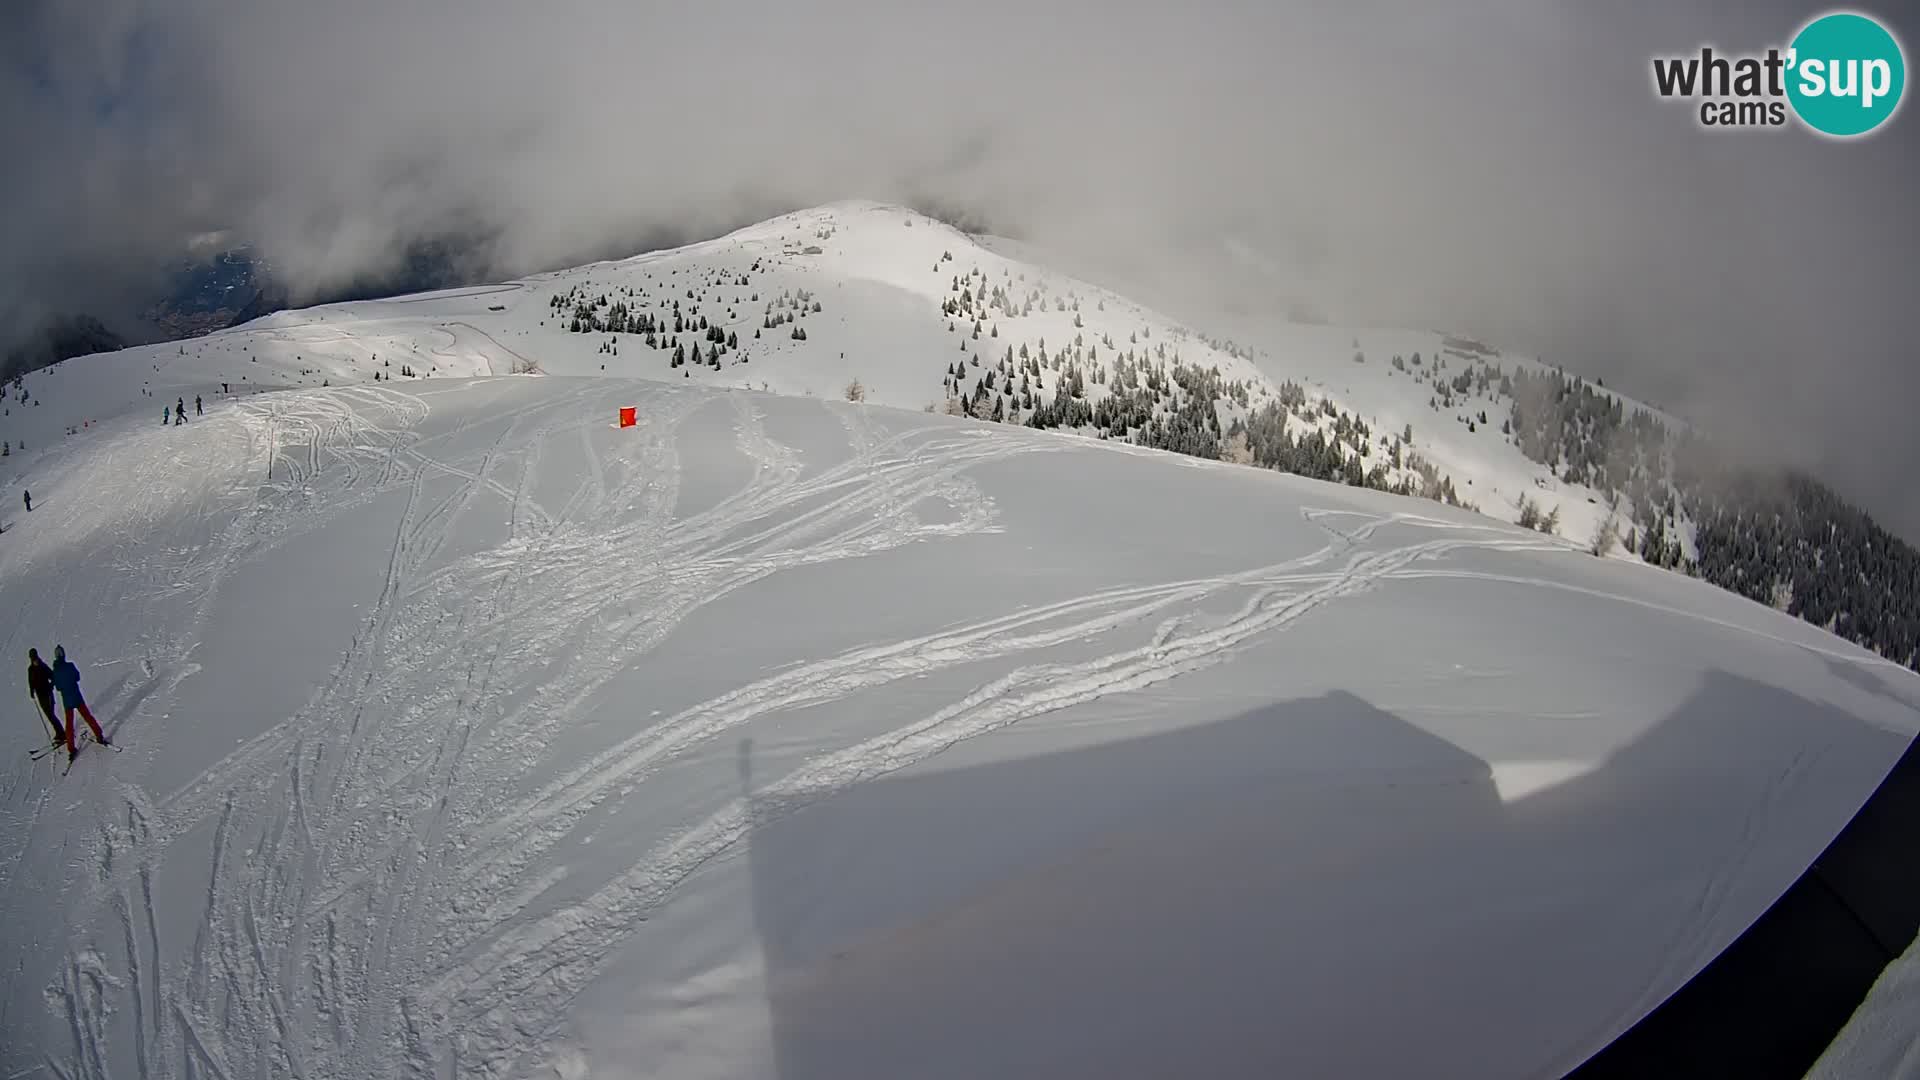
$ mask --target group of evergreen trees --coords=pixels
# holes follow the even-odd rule
[[[1290,430],[1291,411],[1270,401],[1243,420],[1235,419],[1229,429],[1229,439],[1244,444],[1250,464],[1323,480],[1388,489],[1386,462],[1375,462],[1370,469],[1358,453],[1349,453],[1342,438],[1329,438],[1316,426],[1296,441]]]
[[[1124,345],[1105,333],[1095,342],[1076,332],[1070,345],[1051,349],[1043,337],[1036,346],[1007,344],[998,360],[987,361],[968,343],[1000,336],[999,319],[1028,317],[1037,309],[1074,314],[1073,329],[1084,329],[1079,295],[1050,293],[1044,283],[1030,286],[1007,271],[998,282],[977,267],[949,277],[949,295],[941,306],[951,332],[966,328],[959,349],[972,355],[949,366],[943,381],[949,413],[1043,428],[1085,430],[1106,438],[1208,458],[1232,460],[1342,482],[1461,503],[1450,479],[1404,446],[1406,440],[1381,440],[1378,454],[1367,425],[1323,401],[1309,408],[1304,388],[1288,383],[1276,403],[1243,381],[1226,379],[1217,366],[1188,365],[1165,341],[1155,343],[1150,325],[1128,333]],[[1250,359],[1253,350],[1230,341],[1200,337],[1209,348]],[[953,259],[947,252],[932,267],[937,274]],[[1176,329],[1176,342],[1190,336]]]
[[[1771,604],[1904,665],[1920,670],[1920,553],[1876,524],[1871,517],[1813,478],[1792,472],[1770,475],[1753,468],[1727,467],[1684,488],[1679,497],[1694,522],[1696,557],[1690,569],[1704,580],[1758,601]]]
[[[748,362],[737,332],[725,327],[740,321],[737,305],[745,302],[760,303],[760,294],[721,296],[717,302],[725,308],[724,325],[719,314],[710,318],[700,307],[717,287],[749,289],[750,274],[709,273],[706,279],[675,288],[684,294],[670,297],[656,311],[646,285],[628,285],[596,293],[580,283],[549,298],[550,311],[573,333],[611,335],[599,348],[599,353],[618,356],[620,334],[636,336],[646,347],[667,354],[670,369],[699,364],[719,369],[728,353],[739,353],[738,362]],[[766,304],[761,325],[752,335],[758,340],[764,331],[791,324],[789,338],[802,342],[808,337],[797,321],[823,310],[820,301],[808,290],[787,291]],[[698,333],[705,346],[681,338]],[[756,260],[751,272],[761,270]]]
[[[1000,282],[991,281],[986,271],[976,266],[961,274],[950,275],[949,297],[942,305],[943,314],[953,319],[984,320],[998,317],[1015,318],[1032,316],[1036,311],[1074,314],[1073,328],[1083,328],[1082,300],[1076,290],[1063,294],[1052,292],[1045,280],[1029,285],[1023,273],[1016,276],[1011,270],[1003,270]],[[1221,351],[1250,359],[1253,351],[1230,342],[1208,343]],[[932,268],[934,273],[942,273],[942,264],[953,261],[951,252],[944,252]],[[1095,297],[1095,308],[1100,311],[1106,311],[1105,298]]]
[[[1190,365],[1163,341],[1148,349],[1139,345],[1150,329],[1132,333],[1124,351],[1107,335],[1093,343],[1077,332],[1070,345],[1050,349],[1044,337],[1036,344],[1005,345],[1000,359],[985,363],[978,352],[949,366],[943,381],[948,413],[1035,427],[1090,431],[1100,437],[1212,459],[1223,459],[1462,505],[1451,480],[1404,445],[1412,439],[1381,439],[1378,454],[1370,426],[1323,400],[1310,405],[1303,387],[1284,384],[1276,402],[1241,380],[1227,379],[1217,366]],[[951,317],[980,313],[957,294],[943,308]],[[977,298],[986,287],[978,273],[953,281],[956,290],[971,290]],[[978,339],[982,323],[974,319],[971,338]],[[1289,416],[1304,433],[1289,431]],[[985,306],[996,303],[989,290]]]
[[[1816,479],[1795,472],[1766,470],[1729,460],[1693,431],[1675,431],[1652,411],[1633,408],[1605,389],[1558,371],[1516,371],[1502,383],[1512,398],[1511,426],[1515,443],[1529,459],[1547,466],[1568,483],[1584,484],[1621,503],[1629,518],[1628,545],[1646,561],[1693,575],[1728,590],[1777,607],[1920,671],[1920,554]],[[1693,557],[1687,555],[1684,535],[1692,525]]]
[[[1559,533],[1560,509],[1557,505],[1549,511],[1544,510],[1527,495],[1523,493],[1519,498],[1517,523],[1523,527],[1551,535]]]
[[[821,303],[807,289],[794,292],[786,292],[768,303],[763,320],[762,329],[776,329],[783,325],[790,325],[789,338],[796,341],[807,341],[806,329],[797,322],[810,314],[822,312]]]

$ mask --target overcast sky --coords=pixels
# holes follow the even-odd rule
[[[0,319],[17,328],[37,310],[99,310],[194,233],[223,228],[252,239],[299,287],[318,288],[390,264],[407,238],[461,225],[487,231],[489,270],[506,274],[608,254],[659,227],[712,232],[774,210],[851,196],[946,199],[1043,243],[1119,267],[1155,264],[1170,299],[1233,287],[1242,299],[1310,303],[1336,321],[1461,329],[1559,363],[1693,415],[1752,453],[1809,467],[1910,538],[1920,538],[1920,395],[1913,260],[1920,249],[1920,115],[1910,103],[1881,135],[1841,144],[1797,130],[1704,134],[1687,106],[1653,98],[1650,55],[1780,45],[1823,5],[1480,0],[1470,3],[1100,2],[833,0],[773,4],[430,0],[15,0],[0,7]],[[1227,256],[1229,240],[1271,272],[1259,278]]]

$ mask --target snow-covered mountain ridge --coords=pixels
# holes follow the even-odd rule
[[[1522,494],[1585,505],[1591,490],[1561,483],[1490,432],[1452,432],[1426,404],[1428,381],[1466,369],[1480,347],[1434,334],[1299,327],[1290,341],[1262,348],[1210,338],[1103,289],[999,254],[947,225],[897,207],[852,201],[780,217],[706,243],[489,286],[283,312],[207,337],[85,358],[83,380],[122,399],[60,410],[62,425],[127,406],[136,387],[167,403],[178,395],[368,381],[407,369],[421,376],[539,371],[662,378],[838,397],[857,379],[871,402],[915,409],[931,404],[1024,423],[1066,396],[1098,413],[1099,431],[1144,442],[1170,442],[1189,433],[1148,430],[1154,419],[1171,428],[1196,397],[1221,430],[1202,437],[1222,444],[1233,421],[1280,399],[1289,380],[1304,385],[1287,425],[1295,439],[1319,431],[1333,460],[1355,459],[1384,483],[1427,492],[1449,477],[1461,500],[1510,520]],[[1329,359],[1349,362],[1354,340],[1380,371],[1401,354],[1423,360],[1361,384]],[[43,401],[67,399],[62,371],[27,380]],[[45,441],[47,424],[4,426],[29,444]],[[1570,506],[1565,533],[1582,538],[1589,513]],[[1488,410],[1494,402],[1484,394],[1461,398],[1459,411]],[[1100,403],[1140,397],[1146,400],[1109,415]],[[1068,408],[1041,423],[1080,428]],[[1396,378],[1406,391],[1382,395],[1370,384]],[[1416,456],[1430,462],[1430,481],[1412,463]]]

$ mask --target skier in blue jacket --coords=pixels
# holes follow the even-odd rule
[[[97,741],[102,745],[111,745],[88,707],[80,688],[80,675],[76,666],[68,660],[62,645],[56,645],[52,675],[53,685],[58,692],[65,710],[67,747],[70,759],[77,754],[75,713],[76,709],[87,723]]]

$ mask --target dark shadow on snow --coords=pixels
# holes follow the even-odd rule
[[[113,703],[111,715],[104,720],[103,727],[109,739],[117,738],[121,729],[137,712],[144,703],[164,682],[163,678],[156,676],[145,680],[127,700],[121,701],[116,694],[133,679],[131,674],[122,677],[104,694],[104,699]]]
[[[1543,1076],[1564,1073],[1640,1019],[1776,899],[1839,829],[1854,806],[1774,815],[1772,799],[1798,782],[1866,795],[1905,740],[1780,690],[1715,672],[1691,700],[1588,775],[1503,805],[1487,763],[1345,692],[1281,703],[1208,725],[1068,752],[940,771],[938,760],[795,807],[754,795],[749,857],[779,1077]],[[752,793],[751,745],[741,746],[742,784]],[[1800,1075],[1782,1065],[1743,1075]]]
[[[1835,678],[1908,709],[1920,709],[1920,693],[1913,690],[1916,680],[1906,679],[1909,693],[1903,694],[1895,689],[1895,683],[1879,672],[1872,670],[1864,665],[1828,656],[1823,658],[1830,672]]]
[[[1920,741],[1914,741],[1857,814],[1780,898],[1682,989],[1570,1075],[1581,1080],[1605,1080],[1656,1075],[1800,1078],[1848,1021],[1883,969],[1903,953],[1920,929],[1920,864],[1912,857],[1920,831]]]

